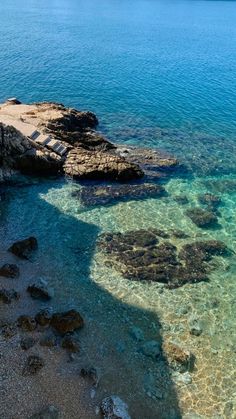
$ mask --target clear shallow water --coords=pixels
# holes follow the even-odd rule
[[[216,238],[222,240],[236,252],[235,204],[236,130],[235,108],[236,96],[236,6],[234,1],[65,1],[29,1],[11,0],[1,5],[0,48],[1,101],[10,96],[17,96],[24,101],[55,100],[75,107],[91,109],[96,112],[101,121],[100,129],[115,141],[162,148],[176,154],[191,170],[188,177],[173,178],[165,184],[169,195],[161,200],[150,199],[145,201],[120,203],[106,208],[83,208],[78,200],[71,196],[71,192],[81,186],[64,182],[47,182],[12,190],[8,199],[1,204],[1,250],[6,249],[13,240],[32,234],[38,237],[40,246],[35,262],[56,290],[55,307],[79,306],[86,319],[87,327],[82,336],[83,360],[89,358],[101,371],[102,379],[97,398],[112,392],[120,395],[128,402],[132,415],[137,419],[155,418],[168,419],[194,412],[204,418],[234,418],[234,411],[230,408],[235,390],[234,368],[235,358],[235,257],[217,260],[217,270],[211,274],[209,283],[186,286],[173,291],[165,291],[157,284],[139,284],[125,280],[114,267],[107,266],[106,259],[95,247],[98,234],[109,231],[126,231],[143,228],[180,228],[190,236],[189,240]],[[190,384],[177,383],[168,366],[160,366],[140,354],[140,346],[129,334],[133,326],[142,327],[146,340],[157,339],[162,342],[169,338],[183,344],[196,355],[196,367]],[[223,203],[220,220],[222,228],[218,230],[200,230],[185,215],[186,208],[174,200],[175,195],[186,195],[189,199],[188,207],[198,205],[198,194],[212,192],[221,196]],[[192,315],[203,321],[203,334],[198,338],[189,336],[188,321]],[[183,307],[187,308],[186,314],[180,314]],[[183,242],[176,240],[177,248]],[[215,308],[214,300],[220,302]]]

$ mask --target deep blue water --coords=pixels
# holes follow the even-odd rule
[[[17,96],[24,101],[54,100],[80,108],[87,108],[96,112],[103,126],[112,134],[123,132],[122,137],[129,139],[130,129],[144,130],[137,138],[145,137],[145,130],[150,127],[182,128],[233,137],[236,133],[236,118],[235,114],[236,94],[236,8],[235,1],[162,0],[85,0],[41,0],[9,0],[0,4],[1,23],[0,30],[1,47],[0,52],[0,71],[1,79],[0,100],[13,96]],[[151,137],[149,130],[147,137]]]
[[[84,362],[88,358],[101,369],[104,378],[95,398],[96,403],[109,392],[114,392],[128,402],[132,416],[137,419],[157,419],[158,410],[160,419],[183,418],[222,419],[234,417],[232,402],[236,387],[233,373],[235,362],[235,316],[236,183],[236,1],[142,0],[1,0],[0,8],[0,102],[13,95],[24,101],[57,101],[76,108],[93,110],[101,120],[99,128],[115,141],[163,148],[178,156],[191,170],[190,176],[172,177],[165,186],[169,195],[163,199],[123,202],[109,207],[83,208],[80,201],[72,197],[72,192],[80,188],[79,184],[60,181],[41,181],[30,187],[11,188],[10,195],[0,206],[0,257],[6,257],[6,250],[13,241],[26,235],[35,235],[39,241],[39,250],[32,268],[27,267],[25,282],[41,273],[55,289],[54,308],[75,306],[81,309],[86,321],[85,335],[81,337],[82,353],[79,362]],[[186,240],[177,240],[173,243],[180,248],[185,242],[208,239],[220,239],[233,251],[229,260],[218,260],[214,262],[217,269],[208,282],[185,286],[173,291],[159,289],[159,284],[139,283],[125,280],[114,267],[108,266],[96,246],[97,236],[103,232],[122,232],[148,228],[181,229],[188,235]],[[196,357],[196,367],[190,377],[190,384],[183,383],[182,375],[176,375],[166,367],[160,373],[158,364],[141,356],[139,344],[130,336],[130,327],[141,327],[147,340],[157,339],[160,321],[163,342],[170,338],[191,350]],[[223,201],[218,213],[220,228],[215,230],[200,230],[186,215],[186,208],[199,206],[199,195],[207,192],[218,194]],[[22,394],[8,409],[7,419],[29,417],[27,402]],[[204,326],[202,336],[198,338],[189,334],[188,321],[190,316],[197,316]],[[159,373],[171,378],[164,395],[160,400],[160,388],[165,380],[158,381]],[[186,207],[176,202],[175,195],[186,195],[189,201]],[[19,303],[21,310],[25,310],[23,296]],[[69,405],[61,400],[61,408],[67,409]],[[78,418],[66,412],[66,419]],[[23,271],[26,265],[18,263]],[[218,309],[212,304],[218,301]]]

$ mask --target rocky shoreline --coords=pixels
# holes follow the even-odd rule
[[[76,110],[57,103],[38,103],[29,105],[23,104],[16,99],[10,99],[0,106],[0,181],[6,180],[15,172],[34,176],[66,175],[76,180],[125,181],[137,180],[143,178],[146,170],[154,167],[160,171],[165,172],[177,167],[178,163],[177,159],[163,154],[159,152],[131,147],[127,148],[116,146],[95,130],[98,124],[98,119],[93,113]]]

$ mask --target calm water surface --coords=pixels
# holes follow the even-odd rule
[[[122,143],[159,147],[177,155],[189,170],[188,175],[173,178],[165,184],[169,195],[161,200],[149,199],[145,201],[120,203],[109,207],[85,208],[71,194],[81,186],[65,182],[38,182],[34,186],[11,189],[9,198],[1,203],[1,249],[6,248],[12,241],[28,234],[34,234],[39,238],[40,248],[36,263],[43,264],[42,274],[48,277],[55,289],[56,296],[54,304],[63,307],[74,305],[80,307],[87,321],[88,333],[82,341],[84,351],[101,371],[101,386],[96,395],[98,402],[103,395],[116,393],[128,402],[132,416],[137,419],[206,418],[234,418],[235,386],[235,318],[236,266],[234,254],[228,259],[219,258],[209,282],[186,286],[173,291],[163,290],[156,284],[140,284],[127,281],[112,267],[108,265],[96,247],[97,236],[103,232],[136,230],[142,228],[180,228],[189,235],[188,241],[215,238],[224,241],[232,250],[236,251],[236,44],[236,2],[232,1],[85,0],[40,0],[9,0],[0,4],[0,102],[13,95],[24,101],[54,100],[74,107],[93,110],[100,119],[100,129],[113,140]],[[145,340],[173,340],[191,350],[196,355],[196,367],[189,377],[175,376],[168,366],[159,365],[141,354],[140,344],[132,338],[132,327],[141,327]],[[186,195],[189,201],[187,208],[199,205],[198,195],[207,192],[215,193],[221,197],[223,204],[220,209],[220,230],[200,230],[185,215],[186,208],[175,201],[175,195]],[[190,336],[188,322],[193,317],[201,321],[203,332],[200,337]],[[176,240],[175,245],[180,247],[185,241]]]

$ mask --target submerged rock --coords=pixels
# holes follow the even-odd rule
[[[30,337],[25,337],[21,339],[20,344],[20,345],[23,350],[27,350],[34,346],[36,342],[36,340],[34,338]]]
[[[0,269],[0,276],[6,277],[9,278],[13,278],[18,277],[20,272],[18,266],[14,264],[4,264]]]
[[[103,400],[101,404],[101,409],[104,419],[131,419],[131,418],[128,412],[128,408],[127,404],[122,401],[118,396],[113,395],[104,399]]]
[[[56,336],[52,333],[49,333],[47,334],[41,338],[39,343],[40,343],[41,346],[48,347],[53,347],[57,345],[57,340]]]
[[[18,327],[25,331],[32,331],[36,329],[36,322],[34,318],[30,316],[26,315],[21,315],[18,319],[17,323]]]
[[[50,324],[52,316],[52,309],[48,308],[40,310],[37,314],[36,313],[35,319],[38,325],[39,324],[41,326],[46,326]]]
[[[36,355],[32,355],[28,357],[24,367],[23,370],[23,375],[27,376],[28,375],[33,375],[37,373],[43,368],[45,364],[43,359],[40,356]]]
[[[82,368],[80,372],[80,375],[84,378],[89,378],[87,379],[91,380],[93,386],[96,387],[98,386],[99,380],[98,372],[97,372],[96,368],[92,367],[88,367],[90,368]]]
[[[170,342],[164,342],[163,347],[163,351],[166,357],[171,368],[182,373],[186,371],[192,371],[194,364],[194,358],[193,354],[189,351],[183,348],[177,344],[169,341]]]
[[[11,338],[15,335],[16,335],[17,331],[16,324],[14,323],[3,323],[1,326],[1,332],[2,336],[6,339],[10,339]]]
[[[77,310],[73,309],[65,312],[57,313],[53,314],[51,321],[51,326],[59,333],[63,335],[64,335],[69,332],[72,332],[76,330],[80,329],[84,326],[84,322],[83,319],[80,314]]]
[[[146,342],[141,346],[141,350],[143,354],[147,356],[152,358],[153,360],[157,360],[161,353],[161,346],[159,342],[154,340]]]
[[[44,301],[48,301],[49,300],[53,297],[54,293],[52,289],[48,287],[47,281],[42,279],[39,280],[39,281],[28,286],[27,290],[31,296],[31,297],[35,299],[39,299]]]
[[[195,223],[198,227],[203,228],[212,228],[218,226],[218,221],[217,217],[213,212],[199,208],[193,208],[186,211],[186,215],[191,219],[193,223]]]
[[[19,241],[15,242],[8,250],[20,258],[24,259],[28,259],[32,252],[33,251],[35,251],[38,247],[37,239],[34,237],[29,237],[29,238]]]
[[[199,203],[204,205],[208,206],[209,209],[213,210],[213,211],[217,209],[222,202],[221,198],[218,196],[210,193],[206,193],[202,195],[197,196],[199,197],[198,198]]]
[[[163,240],[163,237],[169,237],[167,233],[162,234],[158,229],[131,231],[123,234],[119,233],[105,233],[101,235],[98,244],[99,248],[108,255],[110,264],[112,261],[118,270],[120,270],[124,277],[131,280],[142,281],[154,281],[166,284],[167,288],[175,288],[183,285],[187,283],[194,283],[208,280],[209,274],[215,267],[210,263],[214,256],[228,256],[229,254],[227,247],[223,242],[215,240],[202,241],[185,244],[179,249],[169,241]],[[183,233],[177,232],[177,235],[183,237]]]
[[[74,336],[69,334],[63,337],[61,341],[61,347],[68,350],[68,351],[73,352],[78,352],[80,351],[80,347],[78,339]]]
[[[99,186],[87,186],[78,191],[72,193],[72,196],[78,197],[83,205],[88,206],[103,205],[107,205],[122,201],[131,200],[141,200],[152,197],[154,198],[161,197],[165,195],[165,189],[161,185],[157,185],[148,183],[137,185],[119,185],[105,186],[107,185]]]
[[[8,290],[3,288],[4,289],[0,289],[0,302],[2,302],[6,304],[9,304],[16,300],[18,300],[20,296],[19,296],[18,292],[17,292],[13,289]]]
[[[59,419],[60,417],[60,413],[59,409],[52,405],[50,405],[41,411],[32,415],[29,419]]]

